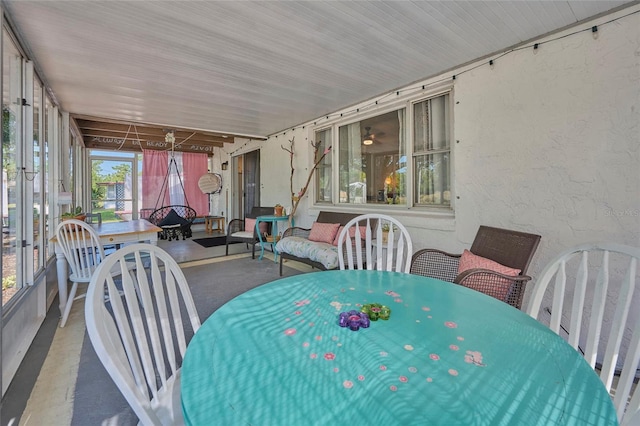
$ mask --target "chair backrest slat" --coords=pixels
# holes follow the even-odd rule
[[[580,313],[584,311],[584,303],[586,295],[586,291],[588,276],[588,252],[584,251],[582,255],[580,264],[576,278],[576,282],[571,313],[572,317],[577,317]],[[578,346],[582,323],[581,321],[573,321],[570,326],[569,335],[569,342],[573,348],[577,348]]]
[[[624,279],[622,280],[617,304],[611,325],[610,335],[607,340],[607,344],[604,356],[601,375],[603,382],[608,389],[611,387],[615,370],[617,365],[621,345],[625,331],[628,316],[635,288],[635,283],[636,265],[637,259],[632,259]]]

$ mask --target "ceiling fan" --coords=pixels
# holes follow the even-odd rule
[[[371,127],[365,127],[366,133],[363,137],[362,141],[363,145],[372,145],[376,140],[376,133],[371,133]],[[380,136],[384,134],[385,133],[381,133],[377,135]]]

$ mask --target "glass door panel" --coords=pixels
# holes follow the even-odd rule
[[[91,205],[90,209],[92,213],[100,213],[102,217],[102,222],[131,220],[133,213],[133,195],[132,180],[133,160],[117,160],[98,158],[92,158],[91,163],[92,178],[91,191]]]

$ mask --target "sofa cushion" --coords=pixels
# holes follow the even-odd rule
[[[332,243],[334,239],[340,225],[337,223],[325,223],[313,222],[311,230],[308,239],[311,241],[322,242],[330,244]]]
[[[301,258],[320,263],[327,269],[336,269],[339,265],[337,248],[331,244],[321,242],[311,241],[302,237],[290,236],[281,239],[276,246],[277,251],[281,253],[286,253]]]
[[[233,233],[232,232],[231,236],[238,238],[252,239],[254,236],[254,232],[250,231],[241,231]]]

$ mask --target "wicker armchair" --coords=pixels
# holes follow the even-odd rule
[[[151,213],[148,219],[149,222],[163,229],[159,234],[159,239],[166,239],[170,241],[173,239],[179,240],[181,234],[183,240],[192,236],[191,225],[196,217],[196,212],[192,207],[181,205],[171,205],[157,209]]]
[[[520,275],[514,277],[485,269],[471,269],[458,273],[461,254],[452,254],[434,249],[423,249],[416,252],[412,258],[410,273],[439,279],[470,287],[495,297],[496,288],[509,286],[508,290],[502,301],[520,309],[526,283],[532,278],[525,274],[541,238],[539,235],[485,226],[480,226],[469,252],[494,261],[500,264],[511,268],[520,269]]]
[[[247,249],[250,243],[252,247],[252,259],[255,259],[255,245],[259,241],[257,233],[254,228],[252,231],[245,231],[245,219],[233,219],[228,223],[226,238],[226,255],[229,255],[229,243],[234,242],[243,242],[247,244]],[[274,207],[256,207],[252,207],[251,213],[247,214],[245,218],[251,218],[255,219],[259,216],[274,215]],[[271,235],[271,223],[269,222],[260,223],[266,226],[265,232]]]

